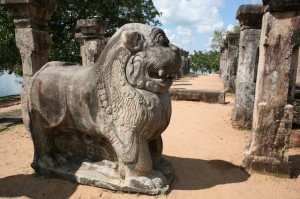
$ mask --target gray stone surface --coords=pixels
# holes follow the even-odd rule
[[[98,19],[82,19],[77,21],[77,25],[76,27],[80,29],[81,32],[76,34],[75,36],[79,42],[80,44],[80,54],[82,58],[82,64],[84,67],[91,66],[97,61],[100,55],[103,50],[109,39],[104,37],[105,30],[105,26],[106,26],[105,22]]]
[[[225,91],[215,90],[195,90],[177,89],[170,89],[170,91],[169,92],[172,98],[172,100],[177,100],[194,101],[198,101],[210,103],[216,103],[225,104]]]
[[[264,12],[263,5],[261,4],[249,4],[247,5],[241,5],[238,9],[237,13],[236,14],[236,19],[238,19],[240,23],[241,29],[241,30],[248,29],[261,29],[262,19],[263,14]]]
[[[162,158],[162,141],[161,134],[167,127],[170,121],[171,113],[171,100],[168,91],[172,83],[171,75],[178,73],[181,64],[181,60],[178,47],[170,44],[164,32],[160,29],[141,24],[127,24],[118,30],[109,41],[100,56],[99,60],[91,67],[68,66],[62,62],[49,62],[33,76],[30,92],[29,101],[30,129],[32,135],[35,151],[32,166],[36,172],[47,175],[60,177],[82,183],[117,190],[152,194],[165,193],[174,175],[172,165]]]
[[[227,77],[228,59],[228,42],[225,38],[225,40],[223,40],[223,44],[220,50],[221,50],[220,61],[220,77],[224,86],[225,89],[225,84],[227,80],[226,81]]]
[[[263,0],[263,3],[265,12],[269,12],[269,11],[273,12],[277,11],[281,12],[292,11],[299,11],[300,9],[300,5],[298,0]]]
[[[181,58],[182,62],[180,71],[181,75],[182,78],[185,74],[189,73],[189,62],[188,58],[189,52],[182,49],[181,50]]]
[[[228,43],[228,49],[226,63],[226,68],[224,82],[225,82],[224,85],[225,91],[227,91],[233,93],[235,92],[236,88],[236,79],[238,64],[238,53],[239,37],[240,37],[239,33],[228,33],[226,36],[226,40]]]
[[[48,62],[49,54],[49,44],[48,21],[52,13],[56,10],[57,6],[54,0],[41,1],[35,0],[1,0],[1,4],[9,8],[14,18],[15,30],[16,44],[19,50],[22,59],[23,81],[23,89],[21,94],[22,104],[22,115],[24,123],[27,129],[29,124],[29,118],[27,108],[27,99],[28,91],[30,83],[32,77],[42,66]]]
[[[263,20],[260,47],[260,55],[258,67],[258,71],[256,91],[253,119],[253,128],[251,138],[248,145],[245,150],[245,157],[242,165],[247,169],[259,172],[268,173],[290,177],[290,164],[284,156],[289,140],[293,119],[293,107],[295,80],[295,72],[299,62],[300,28],[300,15],[299,11],[287,10],[278,12],[275,10],[270,9],[263,15]],[[289,1],[284,1],[284,5],[288,7]],[[279,1],[269,1],[270,5]]]
[[[256,80],[258,63],[259,53],[259,47],[261,31],[261,27],[263,12],[263,5],[241,5],[238,10],[237,14],[237,18],[240,22],[241,30],[240,36],[239,55],[238,69],[237,73],[236,90],[236,95],[234,107],[232,114],[232,123],[234,127],[239,128],[251,128],[253,115],[253,110],[255,95]]]

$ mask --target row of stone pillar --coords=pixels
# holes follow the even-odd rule
[[[252,128],[251,138],[245,150],[244,155],[243,167],[250,170],[266,173],[272,173],[283,176],[290,176],[291,170],[291,166],[288,160],[284,155],[288,144],[293,122],[298,125],[299,117],[299,102],[298,98],[299,88],[297,83],[299,79],[300,67],[299,44],[300,46],[300,2],[292,0],[263,0],[263,5],[242,5],[237,12],[237,18],[240,22],[241,27],[238,66],[236,86],[236,99],[232,116],[232,125],[239,128]]]
[[[224,86],[225,91],[233,93],[236,89],[236,79],[238,63],[237,61],[238,59],[238,47],[239,39],[240,35],[237,33],[228,33],[226,36],[225,40],[224,40],[220,50],[221,54],[220,55],[220,76]]]
[[[188,55],[189,55],[189,52],[182,49],[180,49],[181,61],[181,66],[179,74],[178,75],[177,74],[178,78],[182,77],[190,72],[190,67]]]

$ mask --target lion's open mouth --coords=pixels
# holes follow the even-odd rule
[[[172,75],[168,75],[162,70],[158,70],[160,71],[148,71],[148,75],[151,80],[154,81],[161,86],[168,87],[170,87],[172,85],[173,81]]]

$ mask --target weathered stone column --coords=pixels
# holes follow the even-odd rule
[[[76,36],[75,36],[78,40],[80,44],[80,52],[82,59],[82,63],[83,67],[90,66],[95,63],[98,59],[108,40],[104,36],[106,23],[98,19],[83,19],[77,21],[77,28],[80,28],[81,32],[76,34]]]
[[[256,4],[258,5],[241,5],[238,10],[236,17],[240,22],[241,30],[240,35],[239,58],[237,75],[236,94],[235,102],[233,111],[232,116],[232,125],[237,128],[251,128],[252,124],[253,112],[254,101],[255,97],[255,93],[257,70],[259,54],[259,45],[261,32],[261,28],[263,13],[263,5]]]
[[[226,39],[228,42],[228,51],[227,70],[227,75],[225,81],[225,90],[229,92],[235,92],[236,87],[235,84],[237,71],[238,61],[238,49],[239,37],[239,33],[228,33],[226,37]]]
[[[182,49],[181,54],[181,59],[182,61],[180,73],[181,73],[180,76],[183,77],[187,72],[188,74],[189,69],[188,62],[188,56],[189,52]]]
[[[223,42],[224,50],[223,55],[222,59],[223,58],[221,70],[222,71],[221,74],[221,79],[223,83],[225,89],[225,86],[227,77],[228,59],[228,41],[225,39]]]
[[[293,108],[292,104],[295,80],[295,70],[299,64],[300,24],[300,1],[288,0],[263,0],[265,12],[263,18],[261,39],[260,46],[260,54],[258,68],[257,84],[253,118],[253,126],[252,135],[249,143],[245,150],[245,155],[243,163],[243,167],[250,170],[266,173],[272,173],[278,175],[289,177],[290,173],[290,165],[284,157],[285,150],[289,140],[293,117]]]
[[[16,44],[19,49],[22,60],[23,80],[23,89],[21,94],[22,108],[22,113],[23,121],[26,127],[27,127],[29,120],[27,109],[27,93],[30,82],[32,77],[42,66],[48,62],[49,54],[49,44],[48,21],[52,13],[56,10],[57,6],[55,0],[40,1],[34,0],[1,0],[1,4],[9,8],[14,18],[15,30]]]
[[[221,79],[222,80],[221,76],[222,77],[223,70],[224,58],[224,52],[225,48],[223,44],[221,47],[220,45],[220,64],[219,71],[219,75]]]

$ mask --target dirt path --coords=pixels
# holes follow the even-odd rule
[[[242,161],[242,152],[248,137],[250,131],[240,131],[232,128],[230,122],[230,116],[232,108],[232,103],[225,105],[196,102],[178,101],[172,101],[173,112],[171,122],[167,130],[163,133],[164,147],[164,155],[172,164],[176,172],[176,179],[173,181],[170,192],[166,195],[154,196],[149,196],[116,192],[88,186],[79,185],[64,180],[48,178],[34,174],[30,166],[33,155],[33,148],[30,136],[26,132],[23,125],[18,125],[0,133],[0,197],[59,198],[132,198],[161,198],[182,199],[199,198],[238,199],[249,198],[296,199],[300,199],[300,179],[284,179],[257,174],[250,174],[243,170],[239,166]]]
[[[216,90],[224,90],[224,88],[221,82],[218,74],[212,74],[206,75],[208,74],[198,75],[192,74],[188,74],[178,80],[175,80],[172,86],[172,88],[177,89],[192,89],[199,90],[203,89]]]

